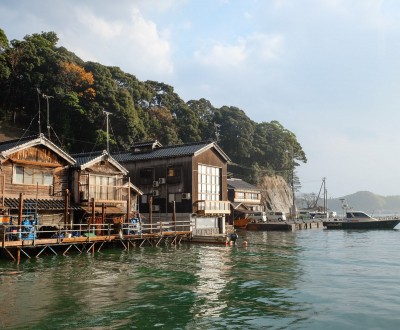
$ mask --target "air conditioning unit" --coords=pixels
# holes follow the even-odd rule
[[[189,193],[182,193],[182,199],[190,199],[191,198],[191,194]]]
[[[159,181],[153,181],[153,187],[158,187],[159,185]]]
[[[152,195],[156,197],[157,196],[159,196],[159,190],[153,190],[152,193]]]
[[[158,205],[152,205],[152,211],[155,212],[159,212],[160,210],[160,206]]]
[[[160,183],[158,184],[165,184],[166,182],[166,178],[159,178],[158,182]]]

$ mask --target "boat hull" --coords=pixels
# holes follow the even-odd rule
[[[251,221],[250,220],[249,218],[243,218],[235,220],[234,221],[234,228],[246,228],[247,224]]]
[[[248,223],[246,227],[247,230],[254,231],[285,231],[292,230],[292,226],[283,222],[279,223]]]
[[[390,220],[365,221],[352,222],[350,221],[327,221],[323,222],[323,226],[327,229],[392,229],[400,223],[400,219],[392,219]]]

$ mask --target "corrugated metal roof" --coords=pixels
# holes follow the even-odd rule
[[[247,190],[259,191],[262,189],[260,189],[255,186],[244,181],[240,179],[229,179],[227,180],[228,188],[234,189]]]
[[[192,156],[201,150],[208,147],[213,147],[215,143],[205,142],[196,143],[161,147],[157,148],[153,150],[146,152],[142,152],[134,153],[129,151],[111,155],[118,161],[122,163],[127,162],[146,160],[168,158],[187,156]]]
[[[23,199],[23,209],[28,209],[32,210],[36,209],[36,202],[37,204],[37,208],[39,211],[46,210],[55,210],[59,211],[65,209],[65,201],[56,199]],[[19,198],[5,198],[4,201],[5,206],[11,209],[19,209]],[[70,210],[78,210],[82,208],[78,205],[70,204],[69,207]]]

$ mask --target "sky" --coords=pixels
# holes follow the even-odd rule
[[[308,162],[297,169],[303,193],[318,193],[324,177],[329,198],[338,198],[360,191],[369,191],[382,196],[400,195],[400,152],[397,148],[400,140],[400,1],[392,0],[122,0],[115,1],[102,0],[0,0],[0,26],[10,40],[37,33],[53,31],[59,36],[58,46],[64,46],[85,61],[94,61],[105,65],[118,67],[142,81],[154,80],[173,86],[176,93],[185,101],[206,98],[214,107],[231,106],[240,108],[255,122],[279,121],[284,127],[294,133],[307,156]]]

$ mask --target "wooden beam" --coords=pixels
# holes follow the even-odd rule
[[[36,161],[23,160],[10,158],[10,159],[13,163],[20,164],[31,165],[35,165],[43,167],[62,167],[63,165],[59,163],[40,162]]]

